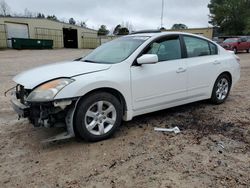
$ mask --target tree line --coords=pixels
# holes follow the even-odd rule
[[[27,9],[27,8],[24,10],[24,14],[15,14],[13,15],[10,13],[10,9],[9,5],[4,1],[6,0],[1,0],[0,3],[0,16],[9,17],[15,16],[16,17],[22,17],[35,18],[46,19],[68,23],[73,25],[77,25],[84,28],[88,28],[87,27],[86,21],[82,21],[78,22],[73,18],[71,18],[67,21],[60,19],[58,19],[56,15],[52,14],[53,15],[46,15],[42,13],[38,12],[39,13],[35,13]],[[98,35],[104,35],[104,36],[109,34],[114,35],[126,35],[132,32],[133,30],[133,26],[131,23],[127,22],[125,23],[119,24],[115,26],[112,32],[108,29],[106,25],[101,25],[98,30]],[[172,27],[172,29],[187,29],[188,27],[184,24],[180,24],[174,24]],[[161,28],[161,30],[164,30],[166,28]]]
[[[3,0],[1,0],[0,3],[0,16],[5,17],[19,17],[36,18],[45,19],[67,23],[74,25],[81,26],[79,27],[87,28],[87,26],[86,21],[78,21],[78,22],[73,18],[69,18],[69,20],[68,21],[60,19],[55,15],[54,14],[50,15],[46,15],[42,13],[38,12],[39,13],[35,13],[31,11],[26,8],[24,11],[24,14],[11,14],[10,8],[8,4]],[[118,24],[115,28],[113,32],[111,34],[118,35],[125,35],[129,34],[132,30],[132,23],[131,25],[128,21],[126,24]],[[111,33],[110,32],[109,30],[108,30],[106,25],[101,25],[99,29],[98,30],[98,35],[107,35]],[[129,30],[130,28],[131,30],[131,31]]]
[[[24,11],[24,13],[17,13],[11,14],[10,8],[8,4],[4,1],[6,0],[1,0],[0,3],[0,16],[5,17],[19,17],[36,18],[47,19],[51,20],[58,21],[71,24],[73,25],[77,25],[85,28],[86,26],[87,28],[86,21],[79,21],[77,22],[73,19],[75,18],[71,18],[67,21],[62,19],[58,19],[56,15],[52,14],[53,15],[46,15],[42,13],[39,12],[37,13],[31,11],[26,8]]]
[[[133,31],[129,31],[129,28],[123,25],[119,24],[114,28],[114,29],[112,34],[115,35],[127,35],[131,32]],[[99,29],[98,30],[98,35],[106,35],[110,33],[111,32],[107,29],[106,25],[101,25]]]
[[[208,7],[210,12],[209,17],[209,23],[217,30],[219,35],[250,35],[250,0],[210,0]],[[12,16],[21,17],[46,18],[46,19],[58,21],[75,25],[85,28],[87,27],[86,21],[77,21],[73,18],[66,20],[59,19],[54,15],[46,15],[42,13],[36,13],[32,12],[27,9],[24,10],[24,14],[11,14],[9,5],[4,0],[0,0],[0,16],[6,16],[10,17]],[[125,23],[127,24],[119,24],[113,28],[113,32],[110,32],[106,25],[101,25],[98,30],[98,35],[106,35],[110,34],[117,35],[124,35],[128,34],[133,31],[132,24]],[[188,28],[185,24],[181,23],[173,24],[172,29],[177,30],[186,29]],[[163,30],[166,28],[159,28]]]

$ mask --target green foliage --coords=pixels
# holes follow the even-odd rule
[[[121,27],[119,30],[119,31],[117,35],[128,35],[129,33],[129,32],[128,28],[124,27]]]
[[[180,23],[178,24],[174,24],[171,29],[174,30],[188,29],[188,27],[184,24]]]
[[[47,19],[52,20],[58,21],[57,17],[54,15],[49,15],[48,14]]]
[[[121,27],[120,23],[119,25],[116,26],[113,32],[114,35],[118,35],[119,31]]]
[[[246,21],[246,26],[244,32],[243,30],[244,34],[249,35],[250,35],[250,15]]]
[[[110,32],[109,31],[106,27],[105,25],[101,25],[99,29],[98,30],[98,35],[106,35]]]
[[[214,26],[219,28],[219,32],[223,34],[230,35],[238,35],[249,34],[250,32],[249,27],[250,29],[250,0],[211,0],[210,5],[209,3],[208,7],[210,11],[210,16],[209,14],[211,21],[208,23],[210,23]]]
[[[124,27],[119,24],[119,25],[116,26],[113,32],[114,35],[128,35],[129,33],[129,29],[128,28],[124,26]]]
[[[37,18],[45,18],[45,15],[41,13],[38,13],[37,16]]]
[[[85,21],[81,21],[79,25],[84,28],[87,28],[87,25]]]
[[[76,20],[75,22],[74,18],[70,18],[69,20],[69,24],[74,25],[76,24]]]

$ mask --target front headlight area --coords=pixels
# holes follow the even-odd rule
[[[29,102],[43,102],[52,101],[57,94],[65,87],[74,81],[73,79],[67,78],[61,78],[59,79],[53,80],[45,83],[39,86],[32,91],[28,96],[26,100]]]

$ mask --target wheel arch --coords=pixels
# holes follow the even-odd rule
[[[229,71],[226,71],[222,72],[217,76],[213,82],[213,85],[211,85],[209,93],[210,93],[209,96],[211,99],[212,95],[213,89],[215,85],[216,81],[220,76],[224,74],[228,75],[229,79],[230,77],[231,86],[229,87],[232,87],[232,75]]]
[[[127,111],[128,107],[127,108],[127,103],[124,96],[123,96],[121,92],[116,89],[108,87],[104,87],[100,88],[97,88],[90,91],[89,91],[80,97],[77,103],[79,102],[88,96],[94,93],[102,92],[106,92],[111,94],[115,96],[120,102],[122,106],[123,110],[123,114]],[[78,104],[76,106],[77,109]]]
[[[86,93],[79,98],[76,103],[74,108],[73,119],[72,125],[73,127],[74,133],[77,138],[79,138],[79,136],[75,126],[75,123],[76,119],[75,121],[76,116],[75,115],[76,110],[81,101],[83,100],[88,96],[95,93],[101,92],[105,92],[109,93],[113,95],[121,102],[123,110],[123,116],[127,110],[127,104],[125,98],[121,93],[121,92],[113,88],[107,87],[102,87],[104,88],[100,88],[94,89]]]
[[[87,96],[92,94],[93,93],[102,92],[106,92],[111,94],[115,96],[121,103],[123,107],[123,112],[127,110],[127,106],[125,98],[121,93],[121,92],[116,89],[108,87],[104,87],[102,88],[98,88],[90,91],[80,98],[83,98]]]
[[[230,72],[229,71],[225,71],[221,73],[217,76],[217,77],[214,83],[211,93],[210,97],[210,101],[214,104],[220,104],[224,102],[228,96],[231,88],[232,86],[232,76]],[[226,77],[224,76],[228,77],[230,83],[229,84],[229,89],[227,93],[226,92],[226,97],[222,99],[218,99],[216,96],[217,89],[216,88],[216,83],[218,83],[219,79],[224,78],[222,77]]]
[[[232,75],[229,71],[225,71],[221,73],[216,79],[222,75],[224,74],[229,76],[230,80],[230,84],[232,84]]]

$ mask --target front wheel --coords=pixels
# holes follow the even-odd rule
[[[75,122],[75,127],[77,132],[80,137],[88,141],[94,141],[92,142],[103,140],[111,137],[120,125],[122,120],[122,106],[118,99],[114,96],[108,93],[104,92],[95,93],[86,97],[80,102],[76,111]]]
[[[230,77],[226,74],[223,74],[219,76],[215,82],[212,93],[211,102],[215,104],[220,104],[224,102],[227,98],[229,94],[231,87],[231,81]]]

